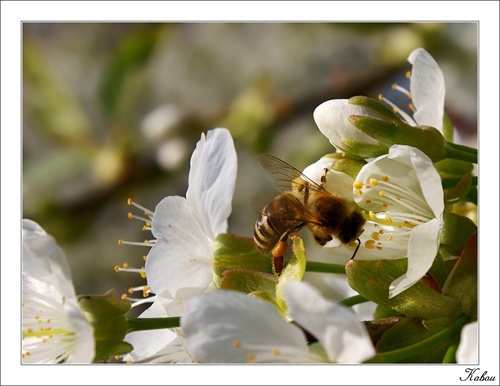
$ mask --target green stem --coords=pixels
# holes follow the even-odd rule
[[[457,351],[460,338],[458,334],[454,340],[454,342],[450,345],[445,354],[442,363],[456,363],[456,351]]]
[[[127,319],[129,328],[127,332],[140,331],[158,329],[171,328],[175,328],[180,326],[180,317],[151,318],[136,318],[128,316],[127,315]]]
[[[477,159],[478,155],[477,153],[477,149],[468,148],[464,146],[455,144],[448,142],[448,148],[447,146],[448,151],[447,158],[456,159],[477,164]]]
[[[369,301],[369,300],[360,295],[354,295],[354,296],[344,299],[338,303],[340,304],[347,307],[351,307],[358,304],[364,303]]]
[[[477,155],[478,154],[478,150],[476,148],[472,148],[467,146],[462,145],[451,142],[448,142],[448,145],[451,147],[461,151],[466,152]]]
[[[465,315],[461,315],[454,323],[432,336],[420,342],[401,349],[379,353],[364,363],[394,363],[429,350],[435,347],[440,343],[449,338],[458,335],[463,327],[469,320],[471,316]]]
[[[306,266],[306,271],[309,272],[333,273],[336,274],[344,274],[346,273],[344,265],[336,264],[332,264],[320,262],[307,261]]]

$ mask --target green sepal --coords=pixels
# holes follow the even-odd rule
[[[450,212],[446,212],[443,217],[444,223],[440,239],[440,248],[444,249],[449,254],[456,256],[460,255],[467,242],[472,235],[477,232],[477,227],[472,220],[467,217]]]
[[[132,346],[123,341],[128,329],[128,324],[126,314],[131,310],[131,304],[127,301],[113,298],[114,291],[112,289],[103,295],[84,295],[79,298],[79,305],[82,310],[94,329],[95,348],[96,352],[94,359],[95,362],[106,360],[111,356],[126,354],[132,350]]]
[[[278,304],[281,309],[286,309],[286,304],[283,291],[285,284],[291,281],[301,281],[304,275],[306,268],[306,262],[305,247],[302,239],[297,236],[292,236],[289,238],[293,241],[292,248],[292,252],[293,254],[290,260],[279,276],[278,282],[276,286],[276,298]]]
[[[442,132],[444,137],[448,142],[452,142],[454,139],[454,128],[450,118],[446,112],[444,112],[443,117],[443,121]]]
[[[458,302],[452,298],[441,294],[425,285],[420,281],[404,291],[390,299],[388,297],[390,284],[396,279],[406,273],[407,259],[399,259],[397,260],[382,260],[374,261],[352,260],[346,264],[346,273],[349,285],[362,296],[376,303],[390,308],[404,315],[426,319],[441,317],[457,317],[460,313],[460,308]]]
[[[363,159],[368,158],[374,158],[388,153],[389,146],[381,145],[374,145],[356,141],[350,138],[342,138],[340,147],[335,144],[334,145],[346,153],[346,157],[361,158]]]
[[[227,269],[236,269],[240,268],[268,273],[273,273],[272,266],[272,260],[271,256],[260,253],[255,246],[253,239],[225,233],[221,233],[216,237],[214,245],[214,271],[220,278]]]
[[[401,144],[416,147],[426,154],[434,163],[447,157],[449,153],[449,146],[440,131],[433,127],[427,126],[412,126],[400,120],[391,122],[378,119],[366,116],[352,115],[347,118],[354,126],[368,135],[389,147],[395,144]]]
[[[464,249],[443,287],[442,293],[458,300],[461,305],[462,311],[465,315],[470,315],[473,320],[477,319],[477,301],[478,293],[477,270],[477,233],[471,236],[466,244]]]
[[[459,202],[466,196],[469,191],[471,187],[472,181],[472,173],[468,173],[463,176],[455,186],[444,190],[444,201],[446,205],[451,205]]]
[[[451,178],[456,177],[460,178],[464,175],[472,172],[474,168],[472,163],[465,161],[453,159],[444,159],[437,162],[434,165],[440,174],[442,178]]]
[[[227,270],[223,273],[220,285],[221,290],[222,289],[234,290],[247,293],[259,291],[265,292],[275,296],[276,286],[276,277],[272,274],[241,268],[234,269]]]
[[[400,121],[400,117],[396,114],[395,114],[393,110],[384,104],[372,98],[364,96],[354,96],[356,97],[351,97],[348,101],[349,104],[361,106],[370,108],[388,119],[392,121]]]
[[[426,323],[424,324],[422,320],[413,318],[405,318],[385,332],[376,344],[377,351],[383,356],[384,352],[388,352],[397,350],[417,344],[434,335],[445,328],[454,321],[452,319],[444,318],[440,319],[439,323]],[[441,363],[448,348],[453,338],[447,338],[438,344],[432,346],[427,349],[410,356],[402,358],[396,361],[398,363]]]
[[[361,169],[366,163],[364,160],[358,160],[346,158],[341,158],[332,162],[331,168],[332,170],[346,174],[352,178],[355,179],[359,173]]]

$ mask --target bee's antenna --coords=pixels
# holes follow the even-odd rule
[[[358,244],[354,252],[352,258],[351,256],[351,260],[353,260],[361,244],[361,242],[359,238],[357,238]]]

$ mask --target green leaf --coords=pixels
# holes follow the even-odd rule
[[[217,235],[214,246],[214,271],[220,278],[227,269],[236,269],[240,268],[268,273],[273,273],[271,256],[263,254],[258,251],[252,238],[243,237],[231,234],[224,233]]]
[[[420,281],[398,295],[390,299],[388,298],[389,288],[390,284],[397,278],[403,275],[406,271],[406,259],[398,260],[384,260],[374,261],[352,260],[346,264],[346,273],[349,285],[362,296],[376,303],[390,308],[404,315],[426,319],[431,319],[439,317],[457,317],[460,313],[460,308],[458,302],[452,298],[439,293],[425,285]]]
[[[149,59],[152,54],[161,31],[161,25],[144,28],[138,27],[132,31],[129,35],[124,37],[119,46],[113,54],[111,62],[108,65],[103,77],[100,87],[100,98],[106,114],[109,116],[114,116],[121,99],[126,96],[124,92],[124,85],[134,73],[141,69]]]
[[[458,300],[461,305],[462,312],[467,315],[471,315],[472,319],[477,319],[477,301],[478,293],[477,270],[477,232],[469,238],[469,239],[460,257],[455,265],[442,290],[443,294],[450,296]]]
[[[93,134],[92,127],[84,110],[74,94],[70,90],[51,64],[46,52],[32,39],[26,37],[23,42],[23,107],[25,119],[24,124],[31,126],[53,140],[59,142],[72,143],[82,146],[86,143],[90,143]]]

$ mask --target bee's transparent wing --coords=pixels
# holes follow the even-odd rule
[[[298,178],[302,178],[308,182],[310,188],[318,190],[324,189],[300,171],[291,165],[275,156],[266,154],[258,155],[258,161],[263,170],[266,172],[275,183],[277,189],[283,192],[291,189],[292,181]]]

